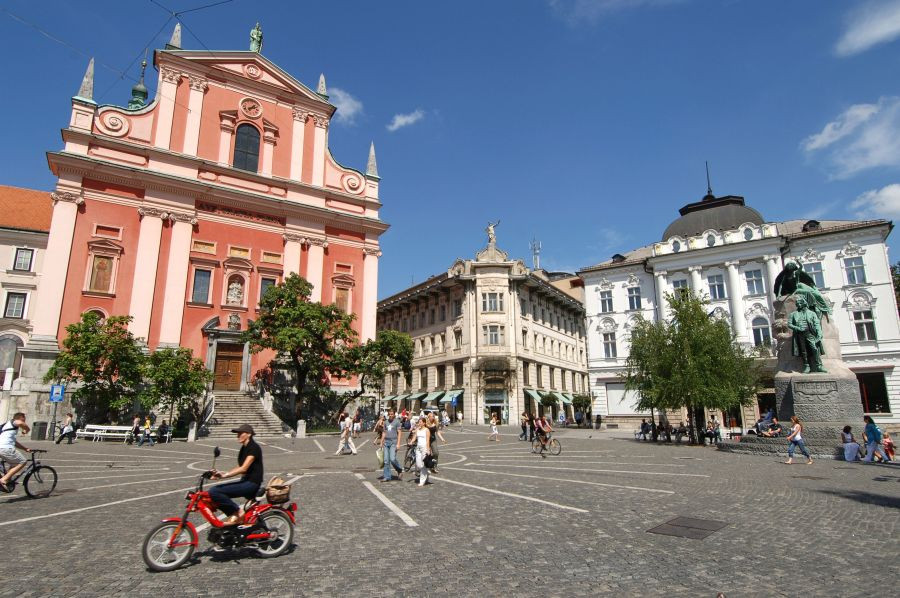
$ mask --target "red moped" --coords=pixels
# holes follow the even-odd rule
[[[216,507],[208,492],[203,490],[205,481],[212,478],[213,469],[200,475],[196,489],[188,492],[185,498],[189,503],[182,517],[167,518],[150,530],[143,542],[142,555],[147,566],[154,571],[171,571],[178,568],[190,559],[199,542],[197,529],[188,519],[191,512],[200,512],[210,526],[208,540],[221,549],[253,548],[263,559],[281,555],[291,546],[294,532],[296,504],[292,502],[286,505],[260,502],[267,490],[261,489],[256,498],[245,503],[243,520],[237,525],[225,526],[214,513]],[[216,446],[213,460],[221,454]]]

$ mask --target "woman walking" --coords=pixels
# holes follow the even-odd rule
[[[419,418],[417,422],[416,433],[416,465],[419,475],[419,487],[423,486],[427,483],[428,477],[428,469],[425,464],[426,456],[430,454],[431,449],[430,440],[431,435],[424,418]]]
[[[809,453],[804,444],[802,437],[802,431],[803,427],[798,417],[796,416],[791,416],[791,423],[792,425],[791,432],[787,439],[788,439],[790,443],[788,447],[788,460],[784,463],[788,464],[792,464],[794,449],[798,447],[800,451],[807,459],[807,464],[812,464],[812,460]]]
[[[492,441],[496,440],[498,443],[500,440],[500,434],[498,428],[498,422],[496,414],[492,414],[490,422],[491,429],[491,433],[488,440]]]

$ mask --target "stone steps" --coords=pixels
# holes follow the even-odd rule
[[[208,426],[209,432],[207,439],[233,438],[235,434],[230,431],[241,424],[248,424],[253,427],[256,436],[281,436],[286,432],[280,418],[264,410],[259,400],[248,393],[228,391],[220,391],[215,393],[215,408],[211,422]]]

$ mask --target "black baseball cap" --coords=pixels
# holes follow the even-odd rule
[[[232,433],[243,433],[245,432],[254,435],[254,431],[252,427],[248,424],[241,424],[241,425],[231,430]]]

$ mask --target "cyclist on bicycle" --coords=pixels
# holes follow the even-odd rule
[[[535,421],[535,429],[538,439],[541,444],[541,455],[543,458],[547,458],[543,453],[547,446],[550,439],[550,435],[553,430],[545,414]]]
[[[0,479],[0,490],[8,494],[12,490],[7,486],[7,482],[23,469],[26,464],[25,457],[15,449],[19,448],[29,453],[32,450],[22,445],[16,440],[19,429],[27,433],[31,431],[25,420],[25,413],[18,412],[13,415],[12,419],[0,426],[0,460],[13,466]]]

